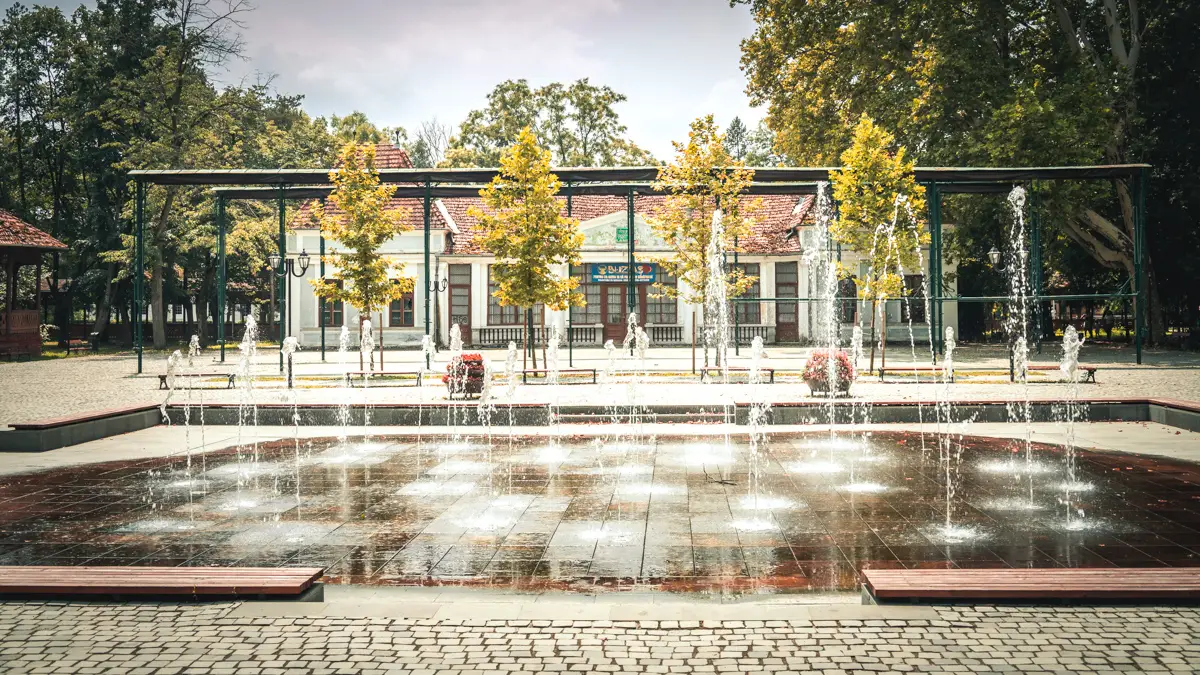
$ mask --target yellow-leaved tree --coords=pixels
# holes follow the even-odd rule
[[[915,181],[912,161],[907,160],[904,146],[896,147],[894,136],[863,115],[855,127],[851,146],[841,155],[842,169],[830,173],[834,197],[838,205],[838,217],[830,229],[834,240],[859,254],[868,266],[867,276],[859,285],[859,297],[873,303],[871,322],[872,343],[870,369],[874,367],[876,314],[880,315],[882,326],[880,343],[886,344],[886,303],[888,299],[903,298],[909,293],[904,284],[904,273],[921,274],[921,248],[930,242],[925,216],[925,189]],[[841,270],[841,277],[852,276],[849,270]]]
[[[583,296],[574,290],[578,284],[577,279],[556,274],[553,266],[579,264],[584,237],[578,228],[578,220],[562,215],[556,195],[562,184],[551,171],[551,154],[539,146],[531,129],[527,127],[521,131],[515,144],[504,151],[500,160],[500,173],[479,192],[486,209],[473,207],[467,212],[477,219],[484,234],[481,246],[496,257],[490,275],[497,288],[494,294],[502,305],[524,308],[526,316],[526,346],[532,351],[531,333],[534,307],[539,303],[557,311],[584,304]],[[536,352],[533,356],[536,369]]]
[[[673,142],[676,154],[673,160],[659,169],[655,188],[668,194],[662,204],[648,220],[652,230],[673,250],[674,256],[655,261],[680,281],[682,286],[655,285],[657,294],[681,299],[688,303],[708,307],[710,257],[714,209],[721,208],[723,215],[723,249],[733,253],[739,239],[751,231],[760,200],[747,198],[743,194],[753,181],[754,171],[729,155],[724,139],[711,114],[692,121],[687,143]],[[731,299],[739,296],[755,284],[755,277],[746,275],[739,269],[725,269],[726,297]],[[715,317],[705,316],[704,365],[709,365],[709,347],[715,347],[711,327]]]
[[[375,164],[375,145],[350,142],[339,151],[338,167],[329,173],[333,189],[326,204],[318,203],[314,209],[314,215],[325,237],[334,241],[342,248],[333,248],[324,261],[337,267],[330,277],[344,283],[332,284],[326,279],[311,280],[316,295],[324,301],[338,301],[350,304],[360,312],[360,330],[362,320],[413,290],[414,278],[402,276],[403,264],[392,263],[379,250],[384,242],[410,229],[404,211],[388,208],[397,186],[382,185]],[[377,324],[381,331],[383,326],[382,315]]]

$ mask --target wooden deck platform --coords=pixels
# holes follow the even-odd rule
[[[45,595],[234,596],[295,596],[309,589],[323,574],[322,568],[156,567],[114,566],[0,566],[0,594]]]
[[[1200,568],[1028,568],[1024,569],[980,569],[914,570],[872,569],[862,571],[866,588],[876,599],[909,601],[928,600],[1037,600],[1048,599],[1101,600],[1123,600],[1200,599]]]

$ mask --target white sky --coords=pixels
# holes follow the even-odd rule
[[[482,107],[487,91],[504,79],[527,78],[533,86],[588,77],[593,84],[606,84],[629,98],[617,108],[632,140],[662,158],[671,156],[671,141],[684,139],[689,121],[712,112],[723,127],[737,114],[752,127],[764,113],[749,107],[739,66],[739,41],[753,32],[753,24],[746,6],[730,7],[728,0],[256,0],[257,9],[245,17],[246,61],[231,64],[224,80],[235,82],[262,73],[274,74],[279,92],[305,94],[304,108],[313,115],[345,114],[357,108],[381,126],[403,125],[411,131],[421,120],[435,117],[454,128],[472,108]],[[79,2],[54,1],[69,12]]]

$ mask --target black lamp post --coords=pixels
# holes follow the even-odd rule
[[[286,314],[286,332],[290,335],[290,311],[291,307],[290,296],[290,278],[294,276],[299,278],[304,276],[310,264],[310,258],[303,249],[299,256],[294,260],[290,258],[282,258],[278,253],[271,253],[268,257],[268,264],[278,278],[286,278],[286,286],[284,304]],[[280,340],[280,368],[283,368],[282,354],[283,344],[283,336]],[[285,317],[280,316],[282,326],[285,322]]]
[[[434,296],[434,306],[437,307],[437,298],[439,294],[445,291],[448,287],[449,278],[442,279],[438,278],[439,272],[435,267],[433,278],[428,284],[428,292]],[[431,366],[431,355],[426,352],[426,369],[428,370]],[[439,331],[440,323],[433,330]]]
[[[1001,266],[1001,253],[994,245],[987,254],[993,269],[1002,274],[1021,273],[1024,268],[1028,255],[1028,251],[1023,248],[1017,251],[1020,261],[1020,267],[1015,269],[1011,266]],[[1010,382],[1015,382],[1015,361],[1013,335],[1011,329],[1006,329],[1008,341],[1008,348],[1010,368]],[[1009,307],[1007,311],[1011,312],[1013,308]]]

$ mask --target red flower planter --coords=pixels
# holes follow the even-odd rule
[[[482,355],[477,353],[469,353],[451,359],[447,366],[447,371],[442,378],[451,396],[458,394],[476,396],[482,392],[486,372]]]

